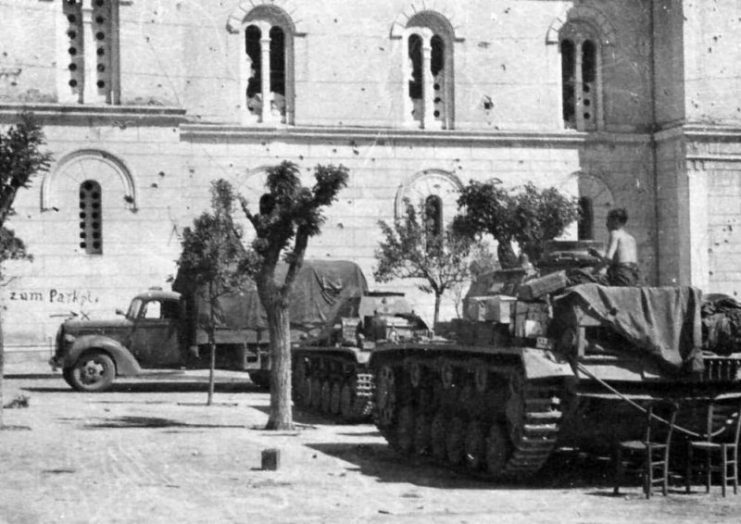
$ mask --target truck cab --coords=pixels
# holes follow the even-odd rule
[[[180,294],[156,289],[152,289],[133,298],[126,312],[117,310],[118,318],[107,320],[89,320],[71,319],[64,322],[57,332],[55,353],[49,363],[54,369],[61,368],[65,379],[74,389],[85,391],[101,391],[108,388],[117,376],[130,376],[140,374],[142,369],[183,367],[186,363],[186,356],[180,338],[183,315],[183,307]]]

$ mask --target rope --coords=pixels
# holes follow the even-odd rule
[[[577,362],[576,365],[578,370],[597,382],[611,392],[619,397],[633,407],[644,413],[648,413],[648,410],[623,394],[613,387],[597,377],[582,364]],[[706,435],[697,433],[676,424],[674,424],[674,429],[689,436],[694,437],[706,438]],[[651,417],[668,426],[671,426],[671,423],[665,419],[652,413]]]

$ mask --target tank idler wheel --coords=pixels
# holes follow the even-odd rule
[[[411,453],[414,445],[415,423],[414,412],[413,407],[409,404],[405,404],[399,411],[398,420],[396,428],[396,434],[395,445],[398,451],[406,455]]]
[[[510,439],[514,442],[518,442],[521,438],[523,429],[522,424],[525,414],[525,404],[523,379],[520,375],[516,375],[510,380],[505,407],[505,412],[508,424],[509,433]]]
[[[300,406],[304,406],[308,407],[311,400],[311,378],[304,376],[298,384],[298,396],[296,403]]]
[[[394,371],[390,366],[383,366],[381,369],[377,378],[377,398],[378,406],[381,410],[395,403],[396,389],[396,381]]]
[[[321,397],[320,404],[321,413],[330,414],[330,404],[331,384],[328,378],[322,382],[320,396]]]
[[[487,470],[489,474],[495,477],[501,476],[511,454],[511,445],[506,430],[502,423],[494,422],[490,428],[486,445],[486,458]]]
[[[414,438],[414,450],[417,455],[427,455],[430,453],[431,443],[431,428],[430,417],[421,412],[415,417]]]
[[[448,389],[452,387],[454,380],[454,370],[452,364],[449,362],[444,362],[441,367],[440,373],[442,384],[444,389]]]
[[[446,440],[446,436],[447,418],[442,410],[438,410],[433,418],[430,429],[430,447],[433,458],[439,461],[445,461],[447,457]]]
[[[310,407],[317,412],[321,406],[321,395],[322,383],[319,378],[314,378],[311,382],[311,393],[310,397],[311,401]]]
[[[458,465],[462,463],[465,455],[465,438],[466,424],[462,418],[455,416],[451,420],[447,428],[446,435],[446,452],[448,462],[453,465]]]
[[[412,387],[417,388],[419,387],[422,381],[422,366],[418,362],[414,362],[410,365],[409,372],[409,376]]]
[[[488,380],[489,370],[482,364],[476,367],[474,375],[474,379],[476,391],[481,394],[485,393],[488,386]]]
[[[478,421],[471,421],[468,426],[466,433],[464,448],[465,448],[465,463],[467,468],[472,471],[481,471],[486,463],[487,444],[486,439],[486,435],[483,424]]]
[[[340,411],[340,394],[341,388],[340,383],[335,381],[331,385],[329,410],[332,415],[339,415]]]
[[[349,421],[353,419],[355,414],[353,409],[354,401],[354,397],[351,385],[348,383],[344,383],[341,388],[340,392],[339,407],[339,411],[341,416],[345,421]]]

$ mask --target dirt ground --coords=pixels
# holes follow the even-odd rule
[[[557,453],[537,477],[521,484],[499,485],[472,479],[424,462],[401,460],[386,444],[373,425],[333,425],[318,417],[296,412],[299,429],[294,433],[277,433],[261,430],[267,419],[268,394],[255,388],[243,375],[220,373],[214,405],[206,408],[205,373],[187,372],[120,381],[110,393],[86,394],[72,392],[59,376],[7,376],[4,389],[6,402],[21,394],[29,397],[29,407],[4,411],[6,430],[0,432],[0,522],[17,523],[81,522],[224,522],[347,523],[356,522],[557,523],[741,522],[741,495],[721,498],[718,487],[708,496],[700,488],[687,495],[676,485],[668,497],[643,498],[637,484],[614,497],[610,486],[612,471],[609,463],[570,452]],[[279,471],[261,471],[261,451],[268,448],[280,449]]]

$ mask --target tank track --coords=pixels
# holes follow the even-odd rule
[[[376,424],[390,445],[402,454],[428,456],[450,467],[466,470],[472,475],[495,479],[518,479],[532,475],[542,468],[556,446],[563,414],[562,403],[565,391],[561,383],[535,383],[526,381],[519,363],[487,363],[481,360],[468,360],[441,358],[408,358],[402,362],[390,362],[377,368],[376,385]]]
[[[294,359],[293,368],[293,397],[295,405],[303,410],[327,416],[338,422],[351,423],[370,421],[373,410],[373,400],[374,384],[373,375],[368,371],[360,368],[357,363],[345,359],[329,356],[303,355]]]

